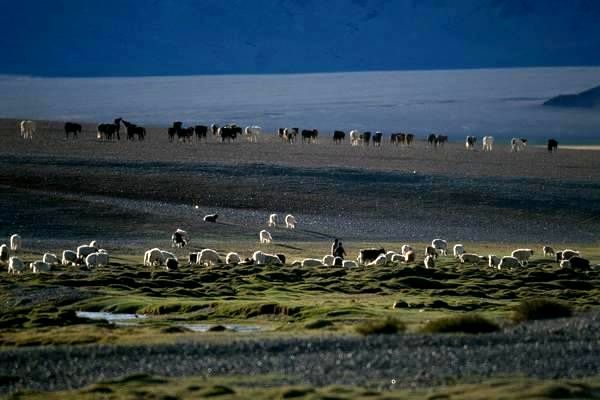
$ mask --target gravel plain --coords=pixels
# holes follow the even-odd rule
[[[479,335],[440,335],[408,334],[361,337],[321,337],[267,340],[247,339],[225,343],[181,342],[173,344],[125,346],[99,345],[44,347],[4,350],[0,351],[0,373],[4,378],[0,391],[7,393],[23,387],[39,390],[55,390],[80,387],[90,383],[126,375],[144,373],[171,376],[202,375],[243,375],[272,374],[283,375],[290,384],[308,383],[316,385],[342,384],[400,388],[423,387],[452,383],[460,380],[473,382],[495,376],[522,376],[552,379],[594,376],[600,374],[600,343],[597,338],[600,327],[600,315],[595,313],[566,319],[528,323],[498,333]]]

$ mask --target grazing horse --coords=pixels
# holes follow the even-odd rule
[[[405,144],[406,142],[406,135],[403,133],[392,133],[390,137],[390,143],[398,145],[399,144]]]
[[[511,141],[511,152],[518,152],[524,150],[527,144],[527,139],[525,138],[512,138]]]
[[[112,140],[118,129],[118,125],[109,123],[107,124],[99,124],[97,127],[97,139],[100,140]]]
[[[406,145],[410,147],[414,140],[414,134],[412,134],[408,133],[407,135],[406,133]]]
[[[373,146],[381,146],[382,134],[382,132],[378,132],[378,131],[372,136]]]
[[[69,134],[71,133],[73,134],[73,138],[77,138],[79,132],[80,134],[82,130],[82,128],[81,124],[76,123],[66,122],[64,126],[65,133],[66,135],[66,139],[69,139]]]
[[[256,142],[258,141],[258,137],[262,132],[262,128],[259,126],[246,126],[244,130],[244,136],[251,142]]]
[[[33,135],[36,131],[36,124],[34,121],[28,120],[24,120],[20,122],[20,131],[22,138],[28,140],[32,140],[33,136]]]
[[[554,139],[549,139],[547,143],[547,148],[548,152],[552,153],[553,152],[557,152],[559,142]]]
[[[289,143],[291,143],[293,144],[296,137],[298,133],[298,128],[285,128],[284,131],[283,135],[285,140]]]
[[[203,125],[196,125],[194,128],[194,132],[196,135],[197,140],[200,141],[203,137],[206,142],[207,140],[208,127]]]
[[[138,126],[134,124],[124,120],[122,120],[122,122],[125,126],[127,130],[127,140],[134,140],[136,135],[137,136],[139,141],[143,141],[146,133],[146,131],[144,127]]]
[[[465,146],[467,150],[471,150],[474,149],[475,144],[477,140],[477,137],[473,136],[468,136],[466,137]]]
[[[484,136],[483,139],[483,151],[487,152],[489,151],[490,152],[493,150],[494,138],[493,136]]]
[[[343,131],[335,130],[333,134],[333,142],[339,144],[344,140],[345,140],[345,132]]]
[[[317,129],[314,129],[310,130],[302,130],[301,135],[303,144],[306,140],[309,143],[317,143],[318,131]]]

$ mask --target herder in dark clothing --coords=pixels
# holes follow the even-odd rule
[[[332,243],[331,251],[331,255],[334,256],[337,248],[339,244],[339,242],[338,238],[335,238],[333,245]]]
[[[334,257],[339,257],[342,259],[344,259],[345,254],[346,256],[345,250],[343,247],[342,242],[339,242],[338,245],[333,254]]]

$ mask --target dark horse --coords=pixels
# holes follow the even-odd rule
[[[78,134],[82,132],[82,127],[79,123],[66,122],[64,126],[64,127],[65,132],[67,140],[69,137],[69,133],[72,133],[74,138],[77,138]]]
[[[125,126],[127,130],[127,140],[134,140],[137,134],[138,140],[143,141],[146,134],[146,131],[144,127],[138,126],[134,124],[124,120],[122,120],[122,122]]]

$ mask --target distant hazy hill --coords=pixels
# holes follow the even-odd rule
[[[591,89],[582,92],[578,94],[558,95],[543,103],[546,106],[568,107],[591,108],[600,107],[600,85]]]

